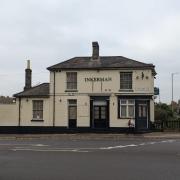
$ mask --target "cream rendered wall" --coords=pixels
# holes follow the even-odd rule
[[[90,114],[89,109],[90,111],[90,106],[89,101],[90,103],[89,96],[84,95],[80,96],[70,96],[66,95],[68,96],[56,96],[55,107],[56,107],[55,126],[63,126],[68,127],[68,100],[71,99],[76,99],[77,101],[77,126],[80,127],[89,127],[90,125]]]
[[[151,100],[150,103],[150,121],[153,122],[154,122],[154,100]]]
[[[68,127],[68,108],[67,99],[77,99],[77,127],[90,127],[90,96],[97,95],[103,95],[110,94],[110,104],[109,108],[110,112],[110,127],[128,127],[128,119],[118,119],[118,104],[117,95],[125,94],[140,95],[153,95],[154,91],[154,78],[151,70],[133,70],[133,92],[123,92],[119,91],[120,87],[120,72],[130,72],[130,70],[82,70],[78,71],[71,71],[73,72],[77,72],[78,87],[77,88],[78,92],[66,92],[66,72],[70,72],[68,71],[55,72],[55,76],[55,126],[63,126]],[[50,113],[52,116],[53,108],[53,102],[54,80],[54,74],[52,71],[50,74]],[[104,77],[108,77],[112,78],[112,81],[108,81],[100,82],[85,82],[85,78],[89,78],[92,77],[100,78]],[[154,121],[154,107],[153,100],[151,100],[150,105],[150,113],[151,121]],[[142,79],[142,72],[144,77]]]
[[[119,92],[120,86],[120,72],[131,72],[127,70],[99,70],[101,71],[95,70],[81,70],[79,71],[75,71],[73,72],[77,72],[78,84],[78,93],[112,93],[122,93],[120,92]],[[128,93],[153,94],[154,90],[154,78],[152,75],[152,71],[150,70],[133,70],[133,92],[126,92]],[[60,72],[56,72],[56,94],[60,94],[65,93],[66,87],[66,71],[62,71]],[[106,81],[102,82],[102,91],[101,88],[101,82],[85,82],[85,78],[89,78],[90,77],[111,77],[113,81]],[[51,85],[50,92],[53,93],[53,74],[51,71],[50,77],[51,75],[50,79]],[[143,80],[142,78],[142,71],[144,75],[144,76]]]
[[[18,126],[18,103],[14,103],[16,104],[0,104],[0,126]]]
[[[49,98],[22,98],[21,101],[21,122],[20,126],[52,126],[52,120],[50,114],[50,103]],[[39,121],[36,122],[30,120],[34,119],[31,117],[33,116],[32,111],[32,101],[34,100],[43,100],[43,120],[45,121],[41,122],[37,122]]]

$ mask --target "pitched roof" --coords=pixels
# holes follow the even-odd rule
[[[57,64],[49,67],[47,69],[51,71],[65,69],[106,69],[129,68],[136,69],[141,68],[139,69],[145,68],[150,69],[154,69],[154,65],[152,64],[143,63],[138,61],[121,56],[100,56],[98,60],[92,60],[92,57],[75,57],[63,62]]]
[[[49,83],[43,83],[39,85],[38,85],[26,90],[16,94],[14,94],[14,97],[49,97]]]

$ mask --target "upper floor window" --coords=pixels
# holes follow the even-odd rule
[[[120,89],[126,90],[127,89],[132,89],[132,72],[120,72]]]
[[[68,72],[66,73],[67,79],[67,90],[77,90],[77,72]]]
[[[33,120],[43,120],[43,100],[33,100]]]

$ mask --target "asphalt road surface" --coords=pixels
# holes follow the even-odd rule
[[[170,139],[132,138],[112,139],[114,140],[106,139],[76,139],[45,139],[42,138],[38,139],[28,139],[6,140],[0,140],[0,180],[77,180],[180,180],[180,139]]]

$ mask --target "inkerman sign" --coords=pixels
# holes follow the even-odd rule
[[[102,82],[107,81],[105,82],[109,81],[112,81],[112,78],[110,77],[88,77],[90,78],[85,78],[85,82]]]

